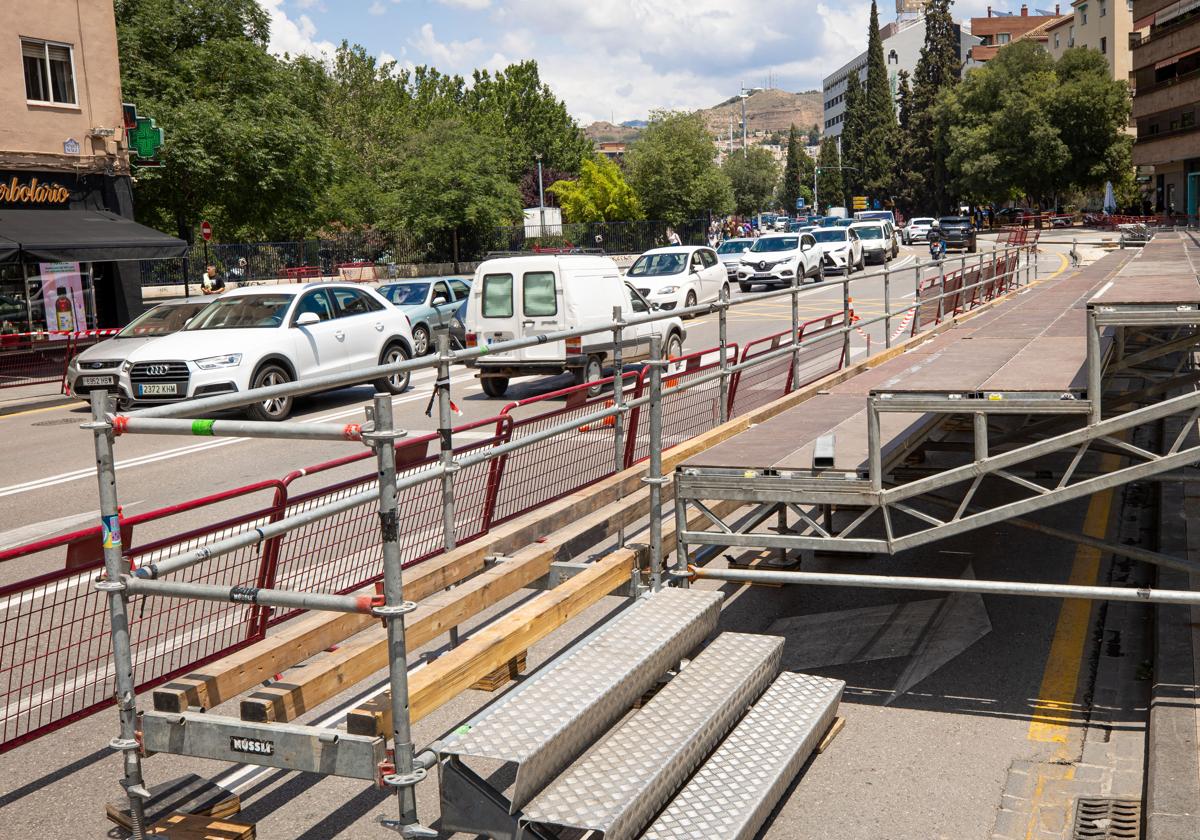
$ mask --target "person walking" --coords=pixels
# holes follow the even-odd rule
[[[225,289],[225,284],[223,279],[218,274],[215,265],[209,264],[202,278],[201,283],[201,290],[204,295],[213,295],[222,293]]]
[[[666,233],[666,237],[668,245],[675,246],[680,246],[682,242],[680,237],[673,227],[668,226]]]

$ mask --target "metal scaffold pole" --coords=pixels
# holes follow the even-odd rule
[[[618,409],[624,408],[624,391],[623,328],[624,324],[622,307],[614,306],[612,311],[613,323],[613,406]],[[614,474],[619,473],[624,469],[625,437],[625,418],[623,410],[613,416],[613,466]],[[622,523],[617,530],[617,547],[625,547],[625,529]],[[618,499],[623,497],[618,488]],[[633,573],[636,577],[636,568]]]
[[[649,528],[650,532],[650,583],[653,591],[658,591],[662,585],[662,549],[661,488],[666,479],[662,478],[662,418],[661,414],[662,390],[662,337],[655,333],[650,339],[649,412],[649,460],[648,475],[642,479],[649,486],[650,504]]]
[[[799,377],[800,365],[800,335],[799,300],[800,279],[797,275],[792,281],[792,292],[790,296],[791,312],[791,344],[792,348],[791,361],[791,372],[790,381],[792,390],[796,390]]]
[[[436,388],[438,396],[439,462],[444,469],[441,478],[442,510],[443,514],[443,549],[448,552],[456,548],[454,475],[459,467],[454,459],[452,434],[453,424],[452,408],[450,396],[450,368],[449,333],[447,328],[439,328],[436,333],[436,343],[439,360]],[[459,640],[458,625],[449,629],[450,647],[457,647]]]
[[[115,678],[115,699],[119,714],[119,736],[108,745],[122,754],[124,777],[121,783],[127,795],[130,807],[131,836],[136,840],[145,838],[144,800],[150,797],[144,785],[141,764],[141,751],[137,733],[137,713],[128,610],[128,593],[121,579],[127,568],[122,555],[122,536],[116,488],[112,430],[107,418],[109,394],[102,390],[93,390],[90,395],[92,422],[86,426],[93,432],[97,469],[105,578],[94,586],[107,595],[109,610]]]
[[[883,281],[884,323],[884,337],[885,349],[890,349],[892,343],[891,330],[891,320],[892,316],[891,312],[890,291],[890,268],[885,262]]]
[[[722,424],[729,419],[729,407],[728,403],[729,391],[729,365],[727,355],[727,320],[729,300],[728,284],[723,284],[719,293],[719,309],[718,313],[719,331],[719,349],[720,357],[719,362],[721,374],[719,382],[719,419]]]
[[[372,432],[366,434],[376,450],[378,473],[378,501],[383,560],[384,606],[375,608],[374,613],[385,619],[387,628],[390,694],[392,717],[393,772],[384,774],[383,782],[396,790],[400,819],[392,825],[408,838],[436,837],[437,833],[419,824],[416,810],[415,787],[426,775],[426,770],[414,763],[414,748],[411,736],[404,615],[416,608],[413,602],[404,602],[393,432],[393,408],[390,396],[378,393],[374,395]]]

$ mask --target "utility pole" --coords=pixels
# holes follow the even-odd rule
[[[740,88],[740,93],[742,113],[742,148],[744,157],[748,156],[747,126],[746,107],[746,101],[748,97],[747,89],[743,87]]]
[[[818,177],[821,171],[820,166],[814,167],[813,194],[813,209],[814,213],[819,213],[818,188]]]
[[[542,153],[536,153],[538,176],[539,200],[539,237],[543,237],[547,234],[545,232],[544,197],[543,184]]]

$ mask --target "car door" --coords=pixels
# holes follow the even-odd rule
[[[431,312],[430,320],[438,326],[447,325],[454,310],[454,298],[446,281],[436,281],[431,286],[429,301]]]
[[[650,346],[650,337],[661,329],[662,321],[636,324],[623,330],[623,360],[638,360],[648,357]],[[628,282],[624,286],[628,301],[625,318],[646,316],[651,312],[651,307],[647,300]]]
[[[799,243],[801,254],[801,259],[799,265],[799,272],[802,279],[810,275],[816,273],[816,267],[819,256],[815,240],[810,234],[801,234],[799,238]]]
[[[362,290],[348,287],[335,287],[330,290],[338,309],[338,322],[342,329],[350,367],[354,369],[379,365],[386,329],[383,307]]]
[[[304,293],[294,308],[289,321],[289,331],[292,337],[293,358],[298,378],[303,379],[323,374],[343,372],[350,366],[344,327],[337,317],[337,308],[329,289],[314,289]],[[299,325],[300,317],[308,313],[315,314],[319,320],[315,323]]]
[[[707,299],[709,293],[704,272],[705,266],[701,251],[699,249],[692,252],[689,258],[688,280],[691,287],[694,291],[698,302]],[[686,293],[683,297],[685,303],[686,299]]]
[[[699,252],[705,265],[704,272],[706,292],[706,297],[714,300],[719,298],[721,288],[727,281],[726,273],[716,256],[715,252],[710,249],[703,249]]]
[[[525,335],[541,334],[566,329],[562,304],[562,294],[553,270],[526,271],[521,275],[520,290],[521,323]],[[526,349],[526,357],[532,359],[563,359],[567,350],[563,341],[541,343]],[[584,344],[588,344],[591,337],[585,337]]]

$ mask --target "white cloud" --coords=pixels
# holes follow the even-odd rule
[[[417,50],[428,58],[432,64],[444,71],[459,72],[474,66],[473,62],[486,50],[481,38],[474,38],[467,41],[457,41],[441,42],[437,38],[432,24],[426,23],[421,26],[419,37],[408,42]]]
[[[491,5],[491,0],[438,0],[441,4],[446,6],[471,10],[481,10],[487,8]]]
[[[333,43],[329,41],[316,39],[316,26],[306,14],[300,14],[294,22],[282,8],[283,0],[257,0],[268,14],[270,22],[270,36],[268,48],[274,54],[309,55],[318,57],[332,55],[336,49]]]
[[[376,16],[382,15],[386,13],[386,8],[380,0],[374,0],[374,2],[369,6],[368,11],[369,14]]]

